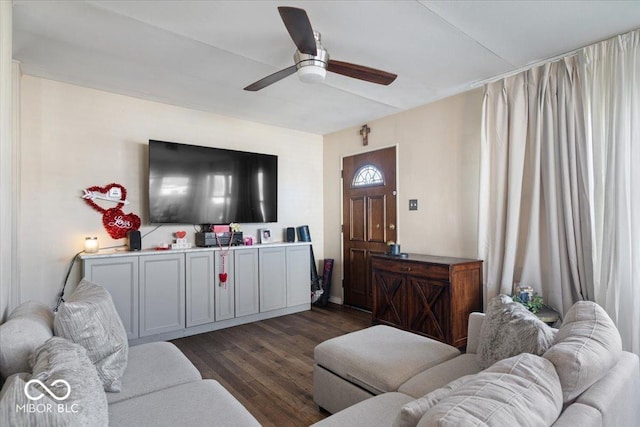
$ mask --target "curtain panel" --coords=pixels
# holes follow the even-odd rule
[[[564,313],[578,300],[594,300],[606,309],[618,326],[626,349],[640,354],[640,285],[638,281],[640,264],[640,212],[639,83],[640,72],[638,46],[639,30],[586,48],[574,55],[486,85],[483,103],[478,254],[485,262],[485,301],[500,293],[511,294],[516,284],[531,286],[545,298],[545,302]]]
[[[587,136],[585,143],[590,152],[591,168],[590,196],[593,222],[591,233],[594,240],[593,262],[594,300],[605,308],[616,324],[621,334],[624,348],[640,355],[640,31],[634,31],[586,48],[581,53],[584,97],[587,122]]]
[[[586,277],[591,266],[587,255],[591,241],[584,241],[582,228],[589,225],[589,216],[586,212],[584,158],[587,154],[579,147],[579,141],[584,139],[584,125],[581,92],[575,89],[579,82],[577,58],[572,57],[561,61],[547,64],[487,85],[484,98],[481,158],[479,255],[486,263],[486,300],[500,293],[512,294],[515,283],[534,287],[550,305],[566,311],[577,299],[584,299],[589,292]]]

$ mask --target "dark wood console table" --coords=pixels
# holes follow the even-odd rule
[[[373,303],[372,318],[374,323],[390,325],[423,335],[460,348],[466,347],[468,320],[469,314],[474,311],[482,311],[483,280],[482,261],[478,260],[412,254],[405,258],[386,255],[371,255],[371,279],[373,294]]]

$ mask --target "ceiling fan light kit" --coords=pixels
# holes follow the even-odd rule
[[[315,31],[313,33],[316,46],[316,54],[314,55],[302,53],[297,49],[294,55],[294,61],[296,65],[297,73],[299,80],[306,83],[314,83],[323,81],[325,78],[327,70],[327,64],[329,60],[329,56],[327,52],[321,45],[321,34]]]
[[[305,83],[316,83],[324,81],[326,74],[326,68],[321,66],[313,65],[309,65],[305,66],[301,66],[298,70],[297,73],[299,80]]]
[[[282,19],[297,49],[294,55],[294,65],[272,74],[247,86],[243,90],[256,91],[264,88],[296,72],[300,81],[307,83],[315,83],[324,81],[327,71],[369,82],[384,85],[388,85],[396,79],[397,75],[372,68],[346,62],[330,60],[328,52],[322,46],[320,33],[313,30],[307,15],[303,9],[291,7],[278,7]]]

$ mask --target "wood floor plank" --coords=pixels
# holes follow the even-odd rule
[[[313,366],[313,350],[316,345],[330,338],[365,328],[371,325],[370,313],[330,303],[326,308],[313,307],[312,310],[253,323],[178,339],[173,341],[194,364],[203,377],[217,380],[246,407],[263,426],[286,427],[307,426],[324,418],[329,414],[319,411],[313,400],[312,380]]]

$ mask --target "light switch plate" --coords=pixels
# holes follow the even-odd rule
[[[417,211],[418,209],[418,200],[416,199],[410,199],[409,202],[409,210],[412,211]]]

